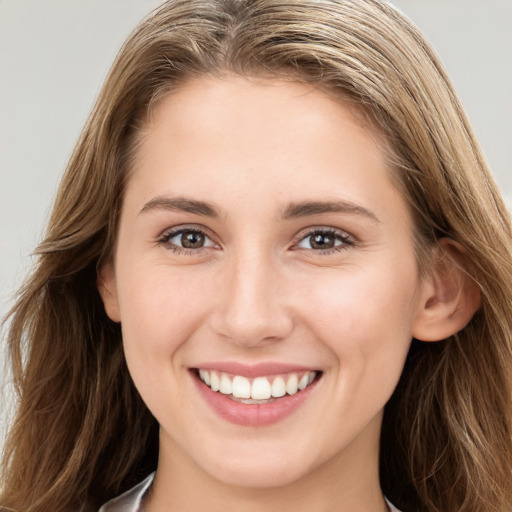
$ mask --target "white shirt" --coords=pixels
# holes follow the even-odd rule
[[[98,512],[143,512],[141,505],[143,499],[146,495],[153,481],[155,473],[152,473],[140,483],[133,488],[103,505]]]
[[[123,494],[109,501],[100,508],[99,512],[144,512],[141,504],[149,489],[153,481],[155,473],[152,473],[145,479],[135,487]],[[393,506],[390,502],[386,500],[390,508],[391,512],[401,512]]]

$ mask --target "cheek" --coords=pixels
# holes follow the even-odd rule
[[[309,312],[308,316],[311,327],[336,356],[340,365],[361,371],[392,366],[393,372],[400,371],[412,337],[412,329],[416,307],[417,273],[415,263],[408,264],[403,262],[400,266],[389,265],[359,266],[342,269],[336,269],[316,280],[305,283],[305,294],[308,298]]]
[[[164,262],[144,263],[139,260],[136,264],[120,261],[118,265],[118,290],[123,340],[127,361],[135,380],[137,373],[147,373],[145,378],[151,379],[150,374],[156,379],[157,373],[149,370],[171,364],[177,369],[180,365],[180,348],[199,326],[206,312],[204,297],[205,293],[204,280],[196,278],[191,279],[186,271],[174,272]]]
[[[361,424],[367,424],[386,404],[393,392],[401,375],[412,337],[412,326],[415,309],[416,272],[414,265],[407,269],[402,265],[400,269],[376,267],[354,268],[346,272],[336,272],[324,281],[318,280],[307,289],[308,302],[311,306],[308,317],[309,328],[330,352],[330,374],[334,378],[329,383],[332,387],[329,391],[333,413],[330,425],[335,432],[340,423],[355,435]]]

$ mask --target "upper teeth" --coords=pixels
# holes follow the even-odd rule
[[[305,388],[312,383],[316,375],[315,371],[309,371],[302,374],[292,373],[282,376],[267,377],[265,376],[254,378],[252,381],[245,377],[237,375],[232,375],[211,370],[199,369],[199,375],[202,381],[206,384],[214,391],[218,391],[223,394],[232,395],[237,398],[247,399],[262,400],[281,397],[287,394],[292,395]]]

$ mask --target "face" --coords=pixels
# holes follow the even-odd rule
[[[121,323],[127,362],[137,389],[161,426],[159,469],[170,460],[229,484],[262,487],[288,484],[335,465],[357,474],[377,460],[381,413],[399,378],[421,306],[422,288],[414,252],[411,219],[406,203],[391,179],[377,134],[361,123],[354,112],[311,86],[282,81],[254,81],[228,76],[224,79],[204,78],[188,82],[180,90],[160,100],[149,119],[126,191],[113,266],[106,274],[103,296],[109,317]]]

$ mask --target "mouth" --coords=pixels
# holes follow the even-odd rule
[[[221,393],[232,400],[247,404],[257,404],[268,403],[287,395],[292,396],[305,389],[314,382],[320,372],[314,371],[310,371],[299,373],[292,373],[280,375],[264,376],[253,378],[205,369],[197,369],[197,374],[200,380],[208,386],[212,391]]]
[[[316,370],[303,370],[277,374],[259,375],[251,377],[209,368],[190,368],[199,391],[209,406],[222,418],[236,424],[255,427],[272,424],[282,420],[303,405],[322,377],[323,372]]]

